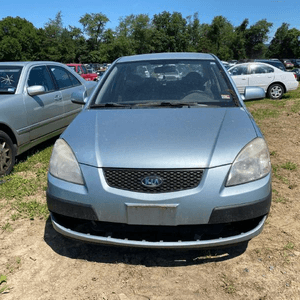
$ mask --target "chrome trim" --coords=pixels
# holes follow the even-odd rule
[[[57,121],[58,120],[74,115],[77,115],[81,110],[81,106],[80,108],[72,111],[73,112],[63,114],[62,116],[58,116],[51,119],[48,119],[44,121],[37,123],[33,125],[28,126],[21,129],[18,129],[17,132],[18,135],[24,134],[30,132],[30,131],[41,127]]]

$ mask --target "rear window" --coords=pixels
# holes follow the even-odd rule
[[[0,93],[10,93],[14,94],[16,90],[18,85],[21,72],[22,71],[22,67],[10,66],[0,66]]]

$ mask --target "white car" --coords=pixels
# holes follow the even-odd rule
[[[284,93],[291,90],[296,90],[299,84],[295,77],[294,73],[283,71],[271,65],[264,63],[253,62],[251,63],[245,63],[236,65],[228,69],[228,71],[235,83],[240,93],[243,94],[246,86],[257,86],[262,87],[265,91],[268,97],[272,99],[281,99]]]

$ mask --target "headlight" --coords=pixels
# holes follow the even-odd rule
[[[74,154],[69,145],[62,139],[58,139],[55,143],[52,153],[50,161],[49,171],[53,176],[63,180],[68,181],[74,183],[83,185],[84,183],[82,175],[81,170]]]
[[[260,138],[256,138],[243,148],[236,158],[231,167],[227,181],[226,186],[231,186],[240,184],[256,180],[264,177],[271,172],[271,166],[269,153],[268,148],[264,139]]]

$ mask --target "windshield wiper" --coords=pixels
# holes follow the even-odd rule
[[[130,107],[133,105],[123,104],[110,102],[108,103],[104,103],[94,104],[89,107],[92,108],[100,108],[105,107],[103,108],[110,107]]]
[[[147,106],[164,107],[178,107],[189,106],[187,107],[195,106],[199,106],[203,105],[203,104],[196,102],[147,102],[149,103],[141,104],[143,103],[135,105],[138,106]],[[205,104],[204,106],[206,106]]]

